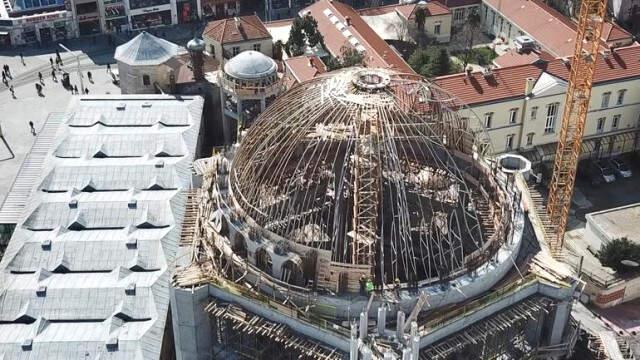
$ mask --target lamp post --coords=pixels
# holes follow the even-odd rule
[[[81,94],[84,94],[83,77],[83,76],[80,69],[80,64],[79,55],[75,55],[72,51],[62,44],[60,42],[58,45],[63,49],[75,57],[77,62],[77,72],[79,77],[81,88],[80,86],[80,90]]]

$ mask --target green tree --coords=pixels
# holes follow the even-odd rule
[[[281,40],[277,40],[274,44],[273,51],[273,58],[277,60],[282,60],[283,55],[283,51],[284,45],[282,41]]]
[[[444,75],[450,74],[453,67],[450,58],[448,51],[444,48],[441,48],[436,56],[432,56],[432,65],[431,63],[432,70],[435,76]]]
[[[478,34],[480,31],[481,21],[481,17],[477,10],[473,9],[467,18],[462,30],[464,49],[462,53],[461,59],[463,63],[463,68],[466,68],[470,61],[474,60],[473,58],[474,54],[473,47]]]
[[[417,48],[408,59],[408,63],[414,71],[421,75],[425,77],[432,77],[433,75],[431,63],[431,52],[424,48]]]
[[[625,237],[621,238],[615,239],[603,245],[598,253],[598,257],[602,265],[612,268],[621,274],[637,271],[639,269],[620,263],[624,260],[628,260],[640,263],[640,245],[629,240]]]
[[[426,11],[423,7],[418,7],[418,8],[415,12],[415,20],[417,27],[420,31],[424,31],[424,28],[427,16]]]
[[[341,49],[341,55],[338,57],[332,57],[326,60],[325,64],[330,71],[342,68],[356,66],[366,66],[364,55],[354,48],[347,46],[343,46]]]
[[[299,17],[294,20],[290,32],[288,40],[285,47],[288,53],[292,56],[298,56],[304,54],[305,47],[308,45],[312,47],[318,44],[324,45],[323,35],[318,31],[317,22],[309,13],[303,17]]]

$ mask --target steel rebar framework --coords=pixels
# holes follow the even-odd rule
[[[606,0],[582,0],[579,18],[574,56],[571,63],[571,68],[560,134],[555,158],[553,174],[550,187],[549,199],[547,210],[556,228],[556,232],[549,241],[552,253],[557,254],[562,248],[564,241],[564,235],[569,213],[581,147],[585,124],[591,96],[592,85],[606,6]]]

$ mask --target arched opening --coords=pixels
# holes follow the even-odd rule
[[[232,248],[233,252],[244,259],[248,258],[247,257],[247,245],[244,236],[240,236],[239,233],[237,233]]]
[[[143,80],[143,85],[145,86],[149,86],[151,84],[150,80],[150,76],[145,74],[144,74],[142,78]]]
[[[269,253],[263,248],[260,248],[256,250],[255,256],[256,266],[261,270],[270,275],[272,274],[272,259]]]
[[[282,266],[281,280],[287,283],[298,286],[304,286],[304,279],[302,270],[301,265],[297,263],[290,259],[284,262]]]

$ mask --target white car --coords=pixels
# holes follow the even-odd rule
[[[631,170],[621,159],[617,158],[613,158],[609,160],[610,167],[611,166],[612,167],[615,173],[619,176],[623,178],[629,178],[633,175]]]

